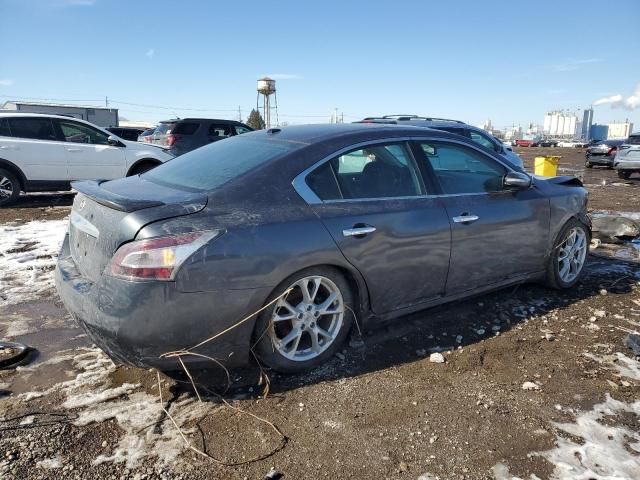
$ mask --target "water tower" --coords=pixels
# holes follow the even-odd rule
[[[276,116],[276,124],[278,124],[277,97],[276,92],[275,80],[268,77],[265,77],[258,80],[257,87],[258,96],[257,99],[257,109],[259,113],[262,108],[262,116],[264,120],[266,129],[271,128],[271,110],[274,109]],[[274,107],[271,106],[271,98],[272,94],[274,98]],[[262,96],[262,107],[260,107],[260,96]]]

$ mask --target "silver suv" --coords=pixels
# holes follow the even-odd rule
[[[619,147],[613,162],[613,166],[617,171],[618,177],[624,179],[629,179],[632,173],[640,173],[640,132],[633,134]]]

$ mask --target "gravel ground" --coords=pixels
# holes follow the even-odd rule
[[[232,372],[233,388],[222,397],[206,393],[219,391],[224,382],[220,371],[198,372],[195,377],[204,400],[201,404],[184,378],[161,377],[160,389],[167,409],[193,445],[225,463],[239,463],[266,455],[264,459],[230,468],[185,448],[183,439],[161,409],[156,372],[113,365],[91,345],[69,318],[52,291],[40,291],[31,301],[0,307],[0,337],[28,343],[39,351],[26,366],[0,373],[0,479],[30,479],[59,477],[73,479],[101,478],[263,479],[272,468],[285,478],[430,479],[595,478],[640,478],[640,364],[623,344],[624,329],[640,329],[640,264],[592,256],[583,282],[569,292],[556,292],[534,285],[523,285],[406,317],[388,326],[352,339],[351,344],[322,368],[301,376],[270,375],[270,393],[263,398],[257,368]],[[530,168],[534,156],[550,152],[562,155],[560,173],[580,175],[589,189],[591,209],[640,211],[640,178],[621,182],[610,169],[584,170],[582,150],[530,148],[519,151]],[[61,219],[68,214],[70,194],[24,199],[18,208],[0,210],[0,223]],[[273,428],[259,419],[269,420],[286,436],[286,444]]]

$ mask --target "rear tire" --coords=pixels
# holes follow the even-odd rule
[[[593,168],[593,164],[589,161],[587,160],[585,163],[585,167],[588,168]]]
[[[623,179],[629,179],[631,175],[631,172],[629,172],[618,170],[617,173],[618,178]]]
[[[346,338],[353,322],[353,315],[348,306],[352,305],[353,296],[348,283],[340,272],[330,267],[312,267],[290,276],[277,287],[266,302],[270,302],[291,288],[289,293],[261,313],[256,323],[253,340],[256,344],[256,352],[259,358],[272,369],[284,373],[296,373],[308,370],[324,363],[340,349]],[[306,284],[308,296],[304,296],[303,289]]]
[[[0,206],[6,206],[15,202],[20,194],[21,187],[17,176],[13,172],[4,169],[0,169]]]
[[[136,165],[135,165],[129,173],[128,176],[133,176],[142,174],[154,168],[160,164],[153,161],[143,161]]]
[[[562,228],[555,241],[547,262],[546,273],[546,285],[555,289],[568,289],[575,285],[581,278],[587,258],[590,239],[589,231],[584,224],[575,219],[571,219]]]

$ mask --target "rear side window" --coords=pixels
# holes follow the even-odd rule
[[[171,133],[185,135],[190,135],[194,134],[197,130],[200,124],[196,122],[183,122],[176,124]]]
[[[9,127],[14,137],[23,138],[42,140],[58,140],[53,128],[52,120],[48,118],[38,118],[18,117],[18,118],[9,118]]]
[[[434,142],[421,143],[422,149],[435,174],[444,194],[458,194],[495,192],[503,190],[503,180],[506,170],[503,166],[478,152],[460,145],[449,144]]]
[[[7,137],[11,136],[8,119],[4,118],[0,119],[0,136],[7,136]]]
[[[236,178],[248,172],[297,149],[302,148],[300,144],[274,140],[255,139],[247,136],[234,136],[223,142],[215,142],[177,157],[155,168],[144,175],[148,179],[175,186],[198,190],[211,191]]]
[[[421,195],[421,188],[411,155],[406,144],[402,143],[383,145],[374,145],[342,154],[323,164],[307,176],[306,180],[307,184],[321,200],[409,197]]]
[[[215,124],[211,124],[209,128],[209,136],[214,137],[218,137],[222,138],[232,136],[231,129],[231,125]]]

